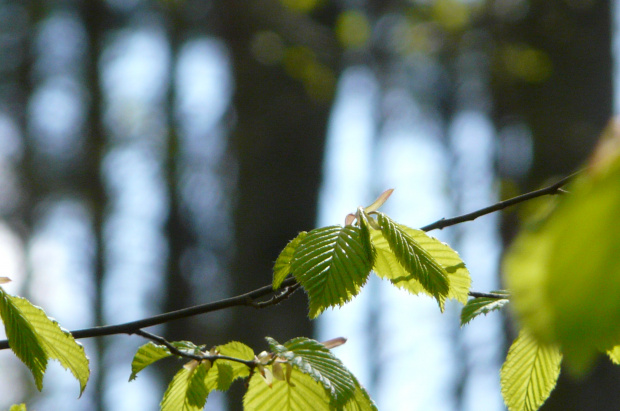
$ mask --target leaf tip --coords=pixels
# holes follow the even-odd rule
[[[381,207],[388,199],[390,197],[394,190],[395,189],[391,188],[386,190],[370,205],[364,208],[364,211],[368,213],[375,211]]]
[[[337,337],[332,339],[322,342],[322,345],[329,349],[335,348],[344,344],[347,342],[347,339],[343,337]]]

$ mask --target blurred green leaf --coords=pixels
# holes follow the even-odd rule
[[[567,189],[571,193],[564,197],[547,221],[535,232],[524,232],[516,240],[505,259],[506,282],[513,296],[512,301],[519,318],[535,337],[541,341],[560,345],[569,369],[576,373],[585,372],[591,365],[598,351],[611,349],[620,342],[620,260],[620,217],[620,158],[616,158],[614,162],[602,171],[582,176]]]
[[[617,365],[620,365],[620,345],[618,345],[607,351],[607,353],[612,362]]]

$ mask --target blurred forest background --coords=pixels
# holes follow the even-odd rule
[[[321,225],[342,223],[345,215],[391,186],[397,189],[386,211],[405,224],[416,226],[485,206],[504,197],[530,190],[578,168],[614,110],[613,43],[614,4],[609,0],[60,0],[0,0],[0,274],[14,279],[5,289],[26,296],[69,329],[122,322],[243,293],[270,283],[272,264],[282,247],[299,232]],[[301,292],[277,307],[259,311],[241,308],[172,323],[152,330],[174,340],[185,339],[210,346],[238,339],[260,351],[266,348],[266,334],[282,342],[295,336],[348,337],[350,342],[336,351],[358,375],[382,410],[502,410],[498,374],[512,330],[495,314],[459,330],[457,304],[441,316],[431,299],[411,297],[372,281],[356,302],[315,322],[306,321],[306,298]],[[42,394],[37,392],[26,369],[7,351],[0,353],[0,408],[23,401],[36,410],[155,410],[178,362],[156,365],[128,384],[132,354],[143,341],[139,337],[120,336],[84,341],[94,374],[81,400],[77,385],[59,366],[50,366]],[[471,271],[477,292],[500,288],[499,257],[518,227],[520,213],[512,211],[435,234],[461,252]],[[620,403],[620,372],[603,362],[581,383],[562,378],[544,410],[617,410]],[[238,383],[232,395],[211,394],[206,409],[239,409],[243,386]]]

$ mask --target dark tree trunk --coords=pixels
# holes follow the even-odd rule
[[[236,116],[232,138],[239,169],[237,203],[235,217],[236,239],[236,254],[232,271],[231,294],[238,294],[269,284],[271,280],[273,263],[284,246],[301,231],[314,228],[318,190],[321,179],[321,168],[329,104],[318,103],[309,98],[301,83],[287,76],[281,67],[267,67],[260,64],[250,54],[250,41],[255,32],[264,28],[268,23],[265,19],[272,10],[271,18],[283,11],[277,1],[252,2],[238,1],[221,2],[221,11],[224,15],[223,34],[232,54],[235,88],[233,103]],[[256,311],[246,308],[234,310],[229,327],[230,337],[250,345],[258,353],[266,348],[264,336],[271,336],[282,342],[297,336],[312,336],[312,325],[307,318],[307,301],[303,293],[299,293],[275,308]],[[232,409],[240,409],[239,397],[232,397]]]
[[[102,114],[102,96],[99,66],[99,61],[103,45],[103,37],[110,19],[109,11],[103,2],[97,1],[85,3],[81,10],[82,16],[88,37],[88,55],[86,71],[89,96],[89,108],[86,128],[85,149],[85,165],[80,184],[79,190],[85,197],[91,210],[95,245],[93,273],[94,291],[93,310],[95,324],[105,324],[103,309],[103,300],[104,294],[103,283],[105,275],[104,235],[103,230],[105,217],[106,195],[100,171],[106,144],[106,134],[103,129]],[[97,351],[93,355],[96,360],[97,367],[91,383],[95,401],[95,409],[99,411],[104,410],[104,384],[106,368],[103,362],[106,348],[105,339],[98,338],[94,341]]]

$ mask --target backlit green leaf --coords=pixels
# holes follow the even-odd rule
[[[309,375],[316,381],[322,384],[328,392],[333,404],[340,408],[355,396],[356,386],[354,378],[348,369],[325,347],[320,343],[314,340],[302,337],[295,338],[281,345],[271,338],[267,337],[271,351],[279,357],[284,359],[295,368],[305,374]]]
[[[132,361],[132,372],[129,379],[130,382],[136,378],[138,373],[151,364],[161,359],[169,357],[173,355],[166,346],[161,345],[157,345],[152,342],[148,342],[138,349]],[[199,355],[203,354],[201,348],[188,341],[177,341],[170,343],[176,348],[188,354]]]
[[[244,344],[239,342],[234,341],[217,347],[219,354],[248,361],[253,360],[255,356],[254,352],[251,348]],[[230,365],[233,372],[232,379],[243,378],[249,376],[250,372],[249,368],[245,365],[241,363],[225,360],[217,360],[216,363],[225,363]]]
[[[358,213],[360,233],[360,238],[364,249],[370,250],[369,256],[370,258],[370,266],[373,267],[376,257],[376,251],[372,243],[371,234],[371,228],[367,216],[360,207],[359,213]]]
[[[619,365],[620,363],[620,345],[618,345],[607,351],[607,353],[609,357],[614,364]]]
[[[520,321],[541,341],[560,345],[568,368],[573,373],[583,373],[591,366],[599,351],[611,349],[620,339],[620,249],[620,156],[598,174],[593,173],[583,175],[568,188],[570,195],[563,196],[554,212],[535,232],[524,232],[516,239],[505,260],[504,269],[507,284],[513,295],[512,302]]]
[[[216,382],[216,389],[222,391],[227,391],[232,383],[235,376],[234,375],[233,367],[230,364],[230,362],[226,363],[218,359],[212,369],[216,369],[218,374]]]
[[[317,411],[331,411],[334,409],[330,405],[330,398],[323,386],[309,375],[305,374],[294,368],[293,367],[290,377],[290,383],[283,381],[274,379],[270,387],[257,371],[250,380],[248,389],[244,397],[244,410],[249,411],[306,411],[310,410]]]
[[[461,326],[466,324],[476,317],[482,314],[486,314],[492,311],[499,310],[510,301],[508,298],[495,298],[479,297],[481,298],[474,298],[470,299],[461,312]],[[493,294],[505,295],[507,297],[510,295],[505,291],[492,291]]]
[[[417,280],[428,293],[437,299],[441,307],[443,307],[443,303],[449,292],[449,281],[448,274],[438,261],[413,238],[398,225],[388,217],[381,213],[377,213],[378,219],[382,234],[387,241],[391,250],[400,264],[406,271],[408,275],[401,279],[391,280],[396,283],[413,279]]]
[[[274,265],[273,290],[278,289],[286,277],[290,274],[291,268],[291,261],[295,251],[301,242],[306,236],[308,232],[302,231],[292,240],[287,244],[278,257]]]
[[[367,280],[372,266],[372,251],[364,246],[360,228],[353,226],[331,226],[310,231],[296,249],[291,265],[292,273],[308,294],[310,302],[309,317],[315,318],[328,307],[339,306],[351,300],[353,296],[357,295]]]
[[[371,398],[365,388],[354,377],[355,389],[354,397],[349,400],[345,405],[343,409],[345,411],[377,411],[377,406]]]
[[[461,302],[462,304],[466,304],[468,299],[468,295],[471,285],[471,279],[470,274],[465,264],[458,253],[448,245],[429,235],[422,230],[418,230],[402,225],[398,225],[401,229],[409,235],[425,250],[431,255],[431,257],[441,265],[447,273],[449,281],[449,289],[447,298]]]
[[[132,372],[128,381],[134,380],[139,372],[153,363],[161,359],[166,358],[172,355],[168,349],[168,348],[162,345],[157,345],[152,342],[149,342],[139,347],[131,363]]]
[[[174,377],[168,387],[160,404],[161,411],[203,411],[208,393],[205,383],[205,378],[207,374],[207,367],[204,363],[190,367],[183,367]]]
[[[562,356],[558,348],[553,346],[541,345],[526,332],[522,330],[517,338],[510,347],[507,357],[500,374],[501,388],[504,401],[510,411],[533,411],[538,410],[548,397],[555,386],[559,375]]]
[[[6,294],[2,288],[0,288],[0,312],[10,347],[17,356],[32,372],[37,388],[41,391],[43,376],[47,366],[48,358],[32,324],[25,316],[15,305],[10,295]]]
[[[60,327],[56,321],[48,317],[43,310],[33,305],[26,299],[8,295],[0,287],[0,315],[4,323],[6,332],[10,347],[31,371],[38,389],[42,389],[42,379],[49,359],[58,360],[62,367],[69,370],[78,381],[80,385],[80,396],[83,391],[89,378],[89,362],[81,345],[77,343],[71,334]]]
[[[10,411],[27,411],[26,405],[22,403],[23,404],[16,404],[11,406],[9,410]]]
[[[447,273],[449,284],[448,298],[456,300],[464,304],[467,302],[468,294],[471,283],[469,272],[458,253],[445,244],[421,231],[402,225],[397,225],[423,248],[442,266]],[[376,257],[373,269],[379,277],[388,279],[397,287],[402,288],[415,295],[422,293],[433,296],[430,292],[425,289],[420,282],[409,273],[405,269],[399,262],[396,256],[392,251],[386,239],[379,230],[371,230],[371,239],[376,251]],[[444,305],[444,298],[440,298],[438,301],[442,310]]]

